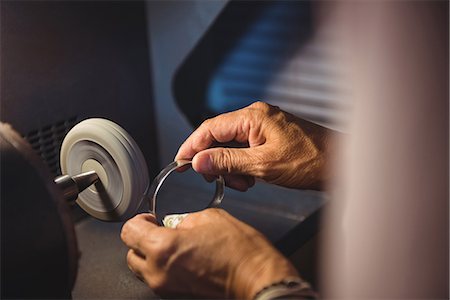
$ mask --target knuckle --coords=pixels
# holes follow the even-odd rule
[[[125,240],[126,239],[129,232],[129,224],[128,222],[124,224],[121,230],[120,236],[122,240]]]
[[[148,281],[148,282],[153,291],[157,293],[158,294],[162,294],[166,292],[167,291],[168,283],[168,279],[166,275],[164,274],[156,274],[153,276]]]
[[[278,115],[282,112],[278,107],[262,102],[255,102],[251,106],[250,105],[251,111],[249,111],[249,117],[252,121],[256,123],[265,122],[271,119],[272,119]]]
[[[201,212],[199,213],[201,213],[203,217],[207,217],[208,218],[216,216],[219,214],[218,209],[214,208],[208,208],[206,209]]]
[[[120,234],[122,240],[124,241],[133,237],[136,238],[136,233],[140,231],[141,229],[141,222],[139,218],[135,217],[126,222],[122,227]]]
[[[214,217],[216,218],[220,216],[224,216],[229,215],[226,211],[220,208],[207,208],[209,216]]]
[[[203,127],[209,128],[210,127],[212,123],[214,118],[209,118],[205,120],[204,120],[200,126]]]
[[[276,109],[272,111],[271,116],[276,123],[281,125],[285,127],[288,122],[288,117],[285,112],[284,112],[279,109]]]
[[[233,161],[233,157],[231,152],[228,148],[224,148],[219,154],[217,163],[217,167],[221,170],[229,174],[230,173],[233,171],[233,167],[232,165]]]
[[[216,221],[222,218],[229,216],[228,212],[220,208],[208,208],[201,212],[204,222],[207,222]]]
[[[256,111],[256,116],[259,118],[266,116],[271,116],[276,115],[282,112],[278,106],[274,106],[264,102],[258,101],[259,102],[255,102],[249,106],[251,108]],[[254,114],[254,113],[255,112],[251,113]]]
[[[130,250],[132,249],[128,250],[126,257],[127,264],[130,266],[132,262],[132,250]]]
[[[251,108],[259,110],[264,112],[268,112],[271,108],[272,107],[268,104],[264,102],[260,101],[256,101],[250,105]]]

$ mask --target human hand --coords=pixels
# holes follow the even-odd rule
[[[158,294],[162,296],[184,296],[189,295],[199,297],[252,299],[258,291],[264,287],[287,278],[299,276],[295,269],[267,240],[264,236],[253,228],[236,219],[221,209],[207,209],[203,211],[190,214],[174,229],[157,226],[154,216],[150,214],[140,214],[126,222],[122,229],[121,238],[130,249],[127,256],[128,267]]]
[[[175,159],[191,159],[194,170],[205,175],[209,181],[216,175],[224,176],[227,186],[244,191],[255,184],[254,178],[259,178],[267,182],[291,188],[316,189],[322,189],[327,177],[325,167],[327,156],[327,149],[329,130],[316,124],[300,119],[277,108],[262,102],[256,102],[246,108],[217,116],[202,123],[200,127],[194,131],[182,145],[179,150]],[[244,148],[227,148],[221,147],[209,148],[219,143],[227,143],[234,141],[248,146]]]

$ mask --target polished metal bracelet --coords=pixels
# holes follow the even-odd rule
[[[179,160],[171,163],[160,172],[156,177],[149,188],[146,192],[147,198],[148,196],[150,202],[149,205],[150,211],[156,218],[156,213],[157,195],[163,183],[168,176],[174,171],[184,166],[191,165],[193,161],[187,160]],[[216,180],[216,188],[215,193],[212,199],[206,208],[214,207],[218,207],[223,199],[224,195],[224,187],[225,183],[223,177],[219,175]],[[165,227],[175,228],[188,214],[187,213],[181,214],[168,215],[163,218],[162,222]]]

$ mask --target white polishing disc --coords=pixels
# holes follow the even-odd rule
[[[119,221],[128,219],[135,214],[144,197],[145,191],[149,184],[148,169],[143,155],[136,143],[128,133],[118,125],[106,119],[93,118],[85,120],[73,127],[66,136],[62,144],[60,156],[61,173],[73,176],[93,169],[99,176],[99,182],[80,193],[77,202],[86,212],[96,218],[107,221]]]

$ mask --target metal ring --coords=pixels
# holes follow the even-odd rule
[[[156,218],[156,198],[159,191],[165,179],[175,170],[181,167],[192,164],[192,161],[188,160],[179,160],[171,163],[158,174],[152,183],[151,187],[149,189],[146,194],[150,201],[149,205],[150,211]],[[216,188],[215,193],[213,198],[210,202],[207,207],[216,207],[222,202],[224,195],[224,179],[220,174],[216,180]]]

